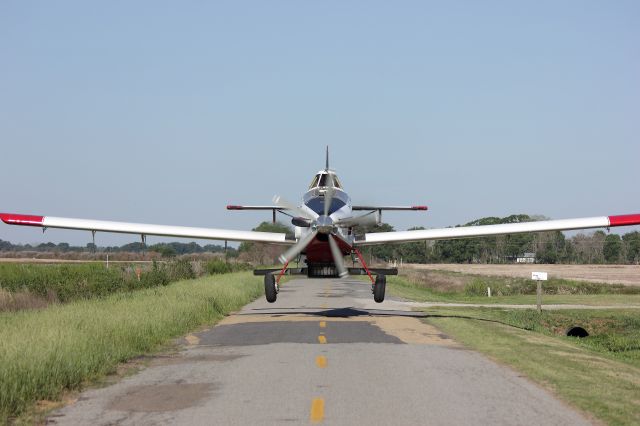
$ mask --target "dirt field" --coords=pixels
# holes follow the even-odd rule
[[[402,268],[421,270],[431,270],[448,271],[488,276],[531,277],[531,272],[537,271],[549,273],[549,277],[578,280],[587,282],[612,283],[640,286],[640,265],[559,265],[537,264],[532,265],[518,264],[497,265],[477,264],[406,264]]]

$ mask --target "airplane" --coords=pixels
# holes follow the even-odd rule
[[[293,237],[280,233],[160,225],[1,213],[0,220],[9,225],[40,227],[44,230],[54,228],[91,231],[94,239],[97,232],[139,234],[145,244],[147,235],[217,240],[255,242],[289,246],[279,258],[283,268],[255,270],[253,274],[264,276],[265,297],[270,304],[276,301],[281,277],[286,274],[323,278],[344,277],[348,275],[368,275],[375,303],[384,302],[387,275],[397,275],[397,268],[369,268],[359,249],[364,246],[379,244],[451,239],[537,232],[619,227],[640,224],[640,214],[633,214],[502,224],[389,232],[368,232],[361,236],[356,235],[353,228],[380,224],[382,211],[428,211],[427,206],[393,206],[353,205],[334,170],[329,168],[329,150],[327,146],[325,168],[317,172],[303,197],[301,205],[297,206],[278,196],[274,197],[272,205],[228,205],[227,210],[271,210],[275,224],[277,213],[289,216],[295,231]],[[346,268],[343,257],[354,253],[359,260],[361,268]],[[289,263],[295,259],[302,260],[303,256],[306,267],[289,268]]]

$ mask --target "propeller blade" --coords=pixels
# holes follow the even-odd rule
[[[344,265],[343,255],[339,247],[332,234],[329,234],[328,239],[333,259],[337,269],[339,277],[343,278],[348,275],[347,271]]]
[[[305,236],[301,238],[298,242],[279,257],[281,263],[285,264],[293,259],[301,253],[312,241],[316,236],[318,232],[316,231],[312,231]]]
[[[286,210],[294,212],[297,216],[302,217],[309,220],[313,220],[317,218],[317,214],[315,217],[308,212],[301,209],[297,206],[277,194],[273,199],[273,203],[279,207]]]
[[[337,226],[347,227],[360,226],[372,226],[380,223],[380,214],[376,211],[362,215],[349,217],[335,221],[333,222]]]
[[[334,182],[333,178],[331,174],[327,173],[327,188],[325,192],[324,199],[324,216],[328,216],[330,207],[331,207],[333,197],[334,193]]]

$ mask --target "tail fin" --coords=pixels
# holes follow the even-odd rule
[[[327,144],[326,151],[326,169],[328,172],[329,168],[329,147]]]

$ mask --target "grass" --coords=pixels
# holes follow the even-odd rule
[[[170,339],[184,334],[202,324],[214,322],[262,294],[261,281],[246,272],[242,272],[178,282],[167,286],[114,294],[98,299],[74,301],[64,305],[54,305],[42,310],[0,314],[0,423],[23,412],[39,400],[55,400],[66,390],[74,389],[114,371],[119,363],[152,350]]]
[[[248,269],[248,265],[241,263],[229,263],[216,259],[204,263],[187,261],[183,259],[143,266],[130,264],[118,264],[107,268],[101,263],[51,265],[17,264],[0,264],[0,293],[4,294],[0,299],[0,311],[20,309],[24,306],[34,305],[38,306],[41,301],[66,303],[75,300],[106,296],[117,292],[130,291],[167,285],[178,280],[190,279],[203,274],[211,275],[234,272]],[[32,299],[30,304],[24,301]]]
[[[575,406],[608,424],[617,425],[640,424],[640,363],[638,341],[638,317],[635,311],[546,312],[541,317],[533,310],[519,311],[475,308],[437,308],[428,310],[430,317],[428,321],[467,346],[484,353],[497,361],[522,372],[538,383],[553,390],[557,395]],[[582,339],[556,336],[553,331],[554,327],[561,327],[574,322],[585,324],[595,332],[595,336]]]
[[[560,338],[614,360],[625,362],[636,367],[640,368],[640,316],[636,310],[578,310],[544,311],[540,313],[533,309],[521,309],[517,310],[488,308],[443,308],[439,307],[428,311],[431,314],[458,316],[468,320],[481,320],[487,322],[494,322],[525,330]],[[566,337],[566,331],[573,326],[580,326],[589,332],[589,337],[580,339]]]
[[[536,304],[535,283],[529,280],[515,279],[500,277],[478,277],[472,276],[470,280],[457,286],[445,286],[432,283],[430,276],[420,278],[401,276],[387,276],[388,289],[391,294],[422,302],[442,302],[465,303],[498,304]],[[605,305],[631,304],[640,305],[640,287],[628,287],[608,284],[586,283],[563,280],[550,280],[543,285],[543,304],[566,304]],[[492,298],[486,295],[487,287],[492,288]],[[435,278],[435,280],[443,280],[451,272]],[[498,291],[508,287],[510,291]]]
[[[463,307],[436,307],[427,309],[428,321],[466,346],[486,354],[498,362],[508,365],[523,373],[536,382],[550,389],[563,399],[607,424],[622,425],[640,424],[640,316],[637,309],[608,309],[545,311],[539,313],[533,309],[514,309]],[[498,277],[483,277],[481,282],[473,277],[438,273],[419,277],[388,277],[388,288],[392,294],[419,301],[441,302],[527,304],[535,304],[535,287],[523,280]],[[607,305],[640,304],[638,289],[561,280],[545,282],[543,303]],[[565,336],[567,329],[573,326],[581,326],[591,334],[588,338],[579,339]],[[487,286],[507,290],[489,299],[480,291]]]

